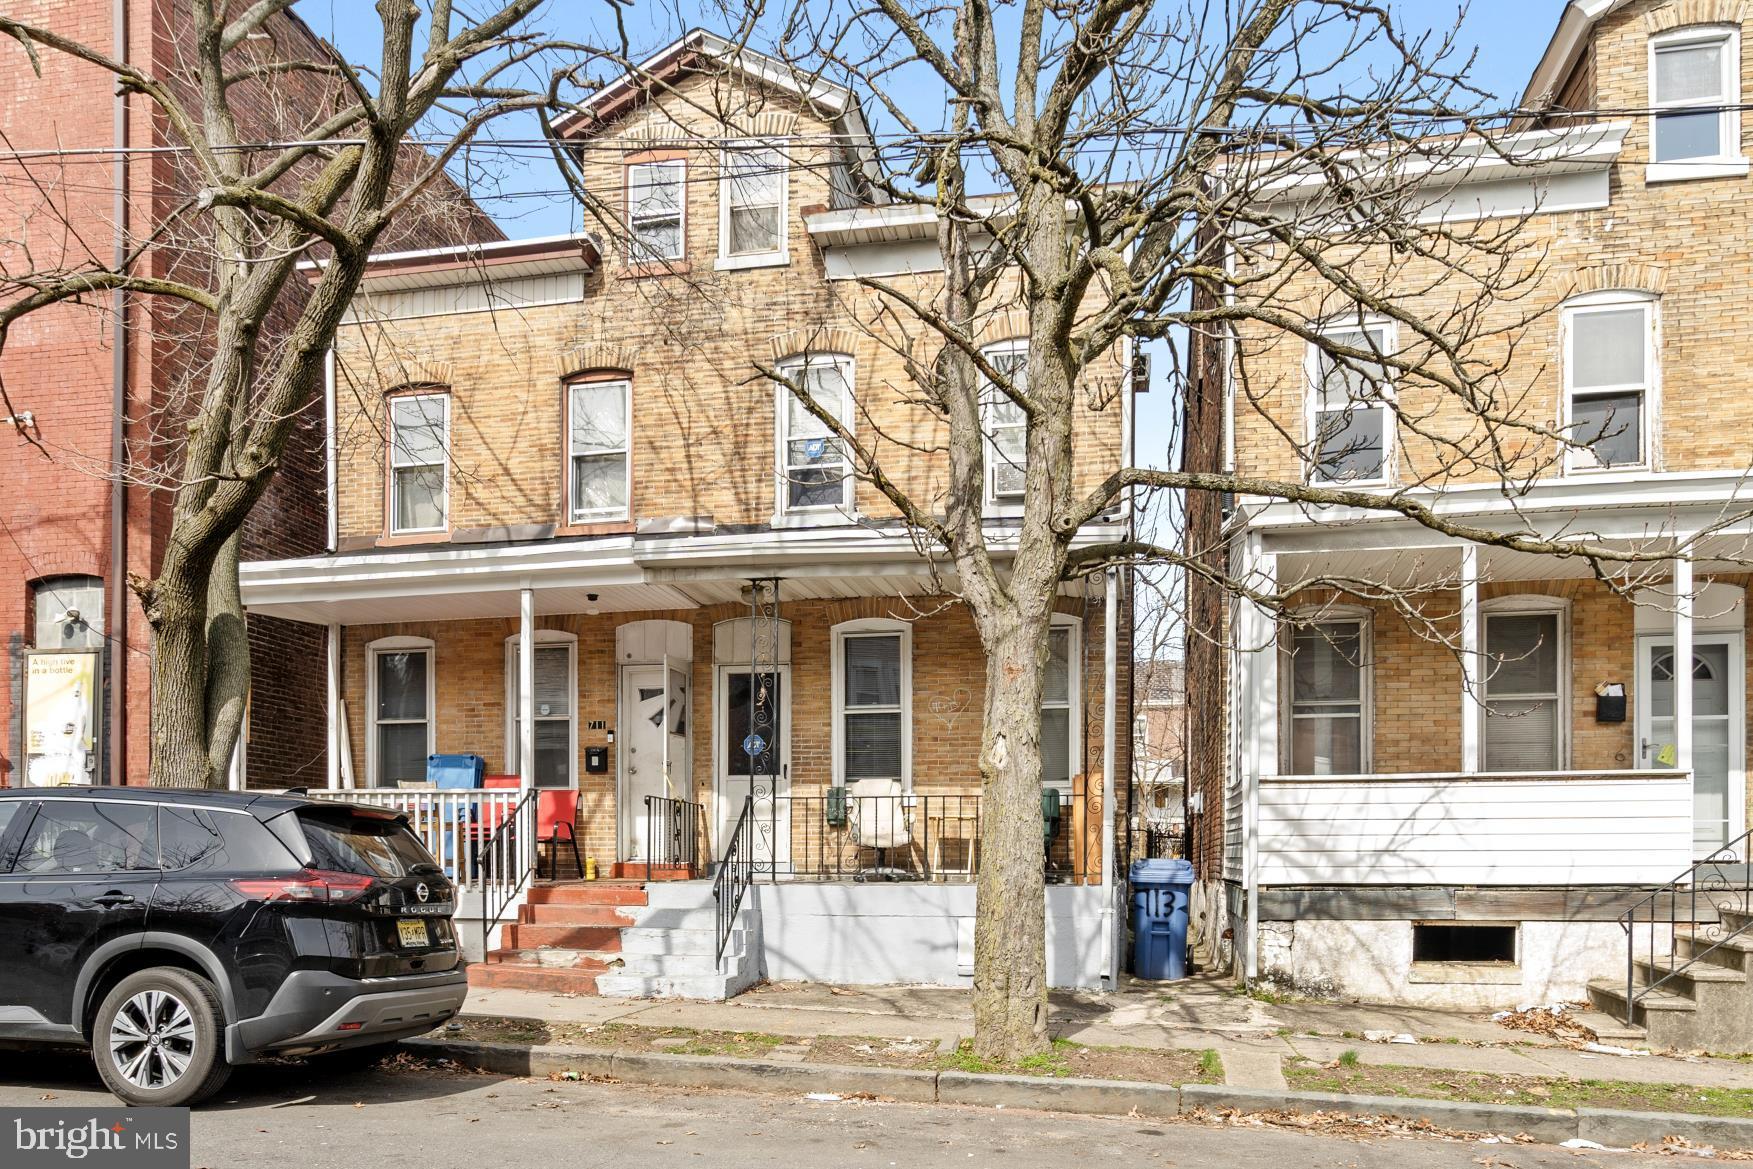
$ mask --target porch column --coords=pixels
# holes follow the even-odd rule
[[[534,641],[535,627],[533,589],[525,587],[520,592],[520,629],[518,663],[518,743],[520,790],[527,793],[534,785]]]
[[[1466,543],[1461,549],[1459,647],[1463,686],[1461,706],[1461,750],[1460,771],[1465,774],[1476,774],[1482,769],[1482,721],[1480,717],[1484,679],[1481,672],[1478,561],[1478,546]]]
[[[1244,602],[1238,634],[1245,672],[1243,699],[1246,717],[1242,727],[1245,738],[1243,784],[1243,873],[1246,903],[1246,935],[1244,975],[1249,983],[1258,978],[1258,874],[1260,865],[1259,808],[1262,778],[1280,771],[1277,716],[1278,672],[1277,620],[1275,614],[1258,604]],[[1249,570],[1244,577],[1249,586],[1260,593],[1277,589],[1276,554],[1264,552],[1260,535],[1249,536]]]
[[[1104,662],[1103,759],[1101,885],[1104,892],[1103,901],[1104,976],[1110,987],[1117,986],[1119,946],[1116,929],[1114,895],[1116,887],[1115,878],[1116,775],[1115,762],[1117,746],[1118,615],[1119,593],[1116,568],[1109,567],[1104,575]]]
[[[342,755],[348,746],[341,732],[342,720],[341,709],[342,693],[341,670],[341,625],[331,622],[327,627],[326,649],[327,773],[327,786],[329,790],[339,790],[342,786]]]
[[[1677,558],[1673,563],[1672,577],[1674,593],[1673,638],[1673,702],[1676,756],[1675,768],[1689,772],[1693,766],[1693,702],[1692,669],[1694,638],[1693,564],[1688,558]]]

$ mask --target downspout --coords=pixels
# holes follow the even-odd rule
[[[113,291],[112,392],[110,526],[110,564],[108,588],[110,648],[109,783],[119,786],[127,783],[127,684],[129,657],[127,587],[126,412],[128,396],[127,292],[119,287]],[[113,134],[116,151],[113,166],[114,269],[120,271],[128,259],[128,101],[120,86],[113,99]],[[128,60],[127,0],[112,0],[113,58],[125,64]]]
[[[336,355],[332,344],[325,353],[324,362],[325,444],[325,481],[327,512],[327,551],[334,554],[338,546],[338,516],[336,450],[337,405],[336,398]]]
[[[1111,566],[1104,572],[1104,717],[1101,882],[1103,893],[1103,977],[1110,989],[1118,987],[1118,925],[1116,911],[1115,837],[1116,815],[1115,803],[1116,785],[1115,757],[1117,748],[1116,707],[1117,674],[1118,570]]]

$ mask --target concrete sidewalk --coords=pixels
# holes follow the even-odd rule
[[[1581,1051],[1552,1038],[1505,1028],[1481,1016],[1428,1010],[1329,1003],[1267,1003],[1248,998],[1219,980],[1195,978],[1171,985],[1134,983],[1112,994],[1054,993],[1053,1036],[1085,1045],[1219,1051],[1229,1085],[1254,1088],[1282,1088],[1284,1059],[1301,1057],[1323,1064],[1352,1049],[1361,1063],[1517,1075],[1753,1089],[1753,1061],[1655,1055],[1634,1057]],[[559,1022],[765,1033],[790,1037],[843,1036],[926,1039],[949,1045],[972,1034],[972,993],[959,989],[782,984],[759,987],[728,1002],[622,1000],[491,989],[471,990],[464,1014],[520,1017]],[[1414,1036],[1418,1043],[1369,1043],[1360,1036],[1375,1031]]]

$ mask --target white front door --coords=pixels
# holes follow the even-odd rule
[[[674,730],[686,743],[685,699],[680,716],[671,707],[677,699],[669,670],[661,664],[622,667],[621,676],[620,725],[622,733],[618,790],[619,857],[628,861],[646,859],[650,829],[646,797],[686,798],[685,752],[676,745]]]
[[[779,872],[789,861],[790,812],[789,795],[790,668],[782,665],[773,673],[756,676],[746,667],[720,667],[717,681],[714,737],[716,797],[714,846],[722,853],[748,800],[752,809],[751,851],[756,867]]]
[[[1693,702],[1694,839],[1696,856],[1703,858],[1740,834],[1745,785],[1743,736],[1744,698],[1739,635],[1696,633],[1691,671]],[[1660,635],[1639,640],[1639,673],[1643,698],[1638,703],[1639,766],[1647,768],[1675,767],[1673,639]]]

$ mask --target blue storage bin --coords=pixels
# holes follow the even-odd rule
[[[433,754],[428,757],[427,780],[430,785],[450,789],[481,788],[485,770],[485,758],[475,754]]]
[[[1188,860],[1153,860],[1134,861],[1130,871],[1133,942],[1133,971],[1138,978],[1153,980],[1179,980],[1186,976],[1187,940],[1191,888],[1195,871]]]

